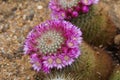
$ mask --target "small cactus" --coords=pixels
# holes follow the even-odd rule
[[[45,76],[42,80],[55,80],[53,79],[57,80],[54,78],[58,78],[58,79],[62,77],[67,79],[63,79],[65,80],[107,80],[107,76],[108,77],[112,67],[112,63],[111,59],[107,54],[102,51],[100,51],[100,54],[96,54],[99,52],[93,50],[92,48],[85,43],[83,42],[80,48],[82,52],[81,52],[82,54],[72,65],[65,68],[61,70],[57,70],[57,69],[52,70],[50,74],[45,75]],[[38,79],[40,80],[42,79]]]
[[[112,40],[114,36],[116,31],[115,27],[112,22],[111,22],[107,13],[107,12],[104,11],[106,10],[101,9],[99,5],[95,5],[97,6],[91,6],[91,7],[88,13],[84,14],[80,14],[77,18],[73,18],[73,19],[69,21],[71,22],[77,26],[80,27],[83,32],[83,36],[85,41],[96,46],[103,45],[105,45],[111,43]]]
[[[73,65],[68,68],[69,72],[70,72],[74,75],[75,79],[76,80],[107,80],[110,73],[113,65],[112,64],[112,60],[110,56],[105,52],[101,50],[96,50],[98,51],[93,50],[88,44],[84,43],[83,43],[80,48],[81,48],[81,54],[82,54],[79,58],[74,64],[73,62]],[[66,69],[65,69],[66,71],[68,70]]]
[[[120,64],[118,67],[117,65],[113,72],[109,80],[120,80]]]
[[[48,73],[54,68],[61,69],[67,66],[72,64],[75,60],[75,59],[79,57],[80,53],[80,51],[79,47],[81,43],[82,39],[81,34],[82,36],[82,33],[79,28],[73,25],[69,22],[58,20],[49,20],[33,28],[29,33],[25,41],[24,48],[24,52],[25,56],[27,53],[30,57],[30,61],[32,65],[33,69],[39,72],[40,71],[44,71],[42,72]]]

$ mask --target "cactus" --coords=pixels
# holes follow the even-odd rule
[[[65,68],[61,70],[55,70],[57,69],[52,70],[50,74],[49,75],[45,75],[44,78],[38,80],[54,80],[54,78],[58,76],[59,78],[59,75],[68,79],[64,79],[67,80],[69,79],[67,78],[72,77],[69,80],[107,80],[107,76],[108,77],[112,67],[112,61],[110,57],[105,53],[102,51],[99,52],[102,54],[97,54],[98,52],[93,50],[92,48],[85,43],[82,43],[82,46],[79,48],[83,51],[81,52],[82,54],[72,65]]]
[[[84,43],[83,43],[81,47],[80,47],[82,52],[80,53],[82,53],[81,57],[78,58],[74,64],[73,62],[73,66],[72,64],[68,69],[64,69],[67,71],[73,73],[73,74],[75,78],[75,80],[107,80],[110,73],[113,65],[112,64],[112,60],[110,56],[105,52],[101,50],[96,50],[98,51],[93,50],[88,44]]]
[[[93,45],[97,46],[102,45],[106,45],[110,43],[111,43],[112,40],[114,36],[116,31],[115,27],[111,21],[110,20],[108,15],[106,11],[100,8],[100,6],[91,6],[90,10],[89,12],[85,14],[80,14],[77,18],[73,18],[73,19],[69,21],[71,22],[79,27],[80,27],[83,32],[83,36],[85,41]]]
[[[120,64],[118,67],[117,65],[113,72],[109,80],[120,80]]]

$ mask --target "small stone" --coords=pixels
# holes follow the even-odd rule
[[[100,55],[100,52],[96,52],[97,55]]]
[[[36,9],[42,9],[44,7],[40,5],[36,7],[38,8]]]
[[[115,35],[114,42],[116,45],[120,45],[120,34],[116,36]]]
[[[9,25],[7,24],[2,28],[2,32],[5,32],[8,28],[9,30]]]
[[[120,66],[120,64],[117,64],[117,66]]]
[[[7,2],[9,0],[2,0],[3,2]]]
[[[31,20],[32,21],[34,17],[34,10],[30,10],[30,13],[27,17],[26,15],[26,20]]]
[[[13,10],[11,11],[16,11],[17,9],[17,7],[15,7],[11,9]]]
[[[23,20],[26,20],[26,15],[23,15]]]
[[[28,75],[27,80],[30,80],[30,77]]]

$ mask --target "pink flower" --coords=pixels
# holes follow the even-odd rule
[[[35,70],[39,71],[41,70],[46,73],[49,73],[51,69],[55,68],[60,69],[61,69],[67,66],[68,65],[72,64],[76,58],[80,55],[80,51],[79,47],[81,43],[82,39],[81,34],[82,36],[82,33],[79,28],[78,28],[70,23],[66,21],[60,20],[49,20],[33,28],[31,32],[28,35],[25,41],[24,50],[25,53],[23,54],[29,54],[31,57],[31,62],[34,69]]]
[[[57,19],[63,20],[64,18],[65,16],[66,18],[66,15],[64,11],[60,11],[58,12],[54,12],[51,14],[51,18],[56,20]]]
[[[71,48],[73,48],[77,46],[78,45],[75,40],[69,40],[66,42],[68,47]]]
[[[57,69],[61,69],[66,66],[64,64],[63,61],[63,57],[61,55],[57,55],[55,59],[55,66]]]
[[[88,13],[89,11],[89,7],[87,6],[83,6],[82,9],[83,14],[84,13]]]
[[[73,57],[70,56],[70,54],[65,53],[63,54],[62,55],[63,58],[62,59],[64,64],[67,65],[71,65],[74,61]]]
[[[93,1],[94,0],[81,0],[81,2],[85,5],[92,5]]]
[[[82,12],[84,14],[89,12],[89,8],[94,4],[96,4],[100,1],[98,0],[50,0],[49,7],[51,10],[51,16],[52,14],[51,18],[54,19],[61,19],[59,20],[64,19],[65,19],[69,20],[73,18],[78,17]]]
[[[33,69],[37,71],[40,71],[42,67],[41,60],[39,59],[37,54],[32,54],[30,60],[32,64]]]
[[[50,69],[47,67],[43,66],[42,70],[44,70],[42,71],[46,73],[46,74],[50,73]]]
[[[55,57],[51,55],[52,56],[44,56],[43,58],[44,62],[43,60],[44,67],[45,66],[49,68],[53,68],[55,63]]]

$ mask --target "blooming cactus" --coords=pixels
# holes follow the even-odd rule
[[[79,28],[78,28],[70,23],[65,21],[55,20],[49,20],[35,27],[28,35],[25,42],[24,49],[25,53],[23,54],[29,54],[30,56],[31,63],[33,64],[33,68],[38,71],[42,70],[47,73],[53,68],[61,69],[66,66],[71,65],[74,61],[80,54],[80,50],[79,48],[82,38],[81,36],[82,34]]]
[[[51,0],[49,4],[49,8],[51,9],[52,13],[51,12],[52,19],[70,19],[76,17],[78,17],[79,13],[88,13],[89,11],[89,7],[94,4],[96,4],[100,1],[98,0]]]

